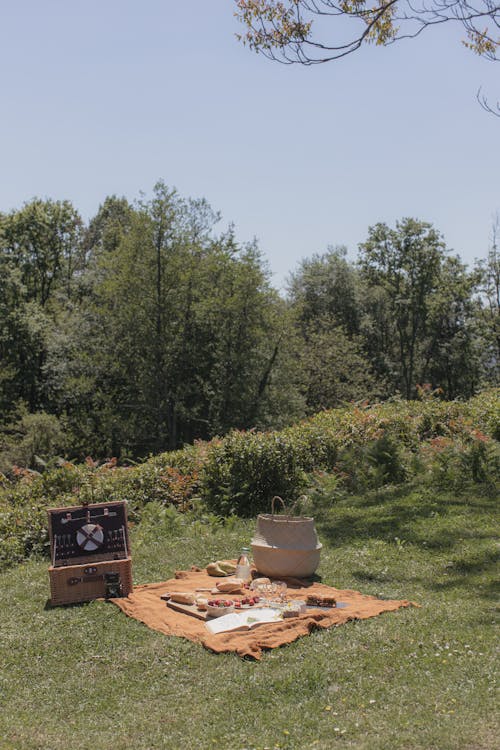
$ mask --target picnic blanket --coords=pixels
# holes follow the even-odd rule
[[[340,590],[315,582],[309,582],[298,579],[284,579],[288,585],[287,593],[290,599],[304,600],[308,594],[332,595],[345,606],[330,609],[312,610],[298,617],[277,622],[261,624],[246,631],[238,631],[210,634],[204,621],[169,608],[160,596],[166,593],[192,591],[202,588],[213,588],[216,580],[198,567],[188,571],[177,571],[174,579],[163,582],[135,586],[133,592],[126,597],[111,599],[126,615],[138,620],[154,630],[170,636],[179,636],[200,644],[215,653],[234,652],[245,658],[261,659],[263,649],[270,649],[292,642],[316,629],[338,626],[351,620],[368,618],[414,604],[406,600],[383,600],[351,590]]]

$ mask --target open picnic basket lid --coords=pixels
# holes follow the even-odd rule
[[[123,559],[129,556],[130,550],[126,503],[125,501],[114,501],[106,503],[85,504],[60,508],[48,508],[48,525],[52,563],[57,566],[84,562],[90,557],[103,560]]]

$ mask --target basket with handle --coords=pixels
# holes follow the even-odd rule
[[[281,497],[275,495],[271,502],[271,514],[258,514],[255,534],[251,542],[254,563],[258,571],[270,577],[309,577],[315,572],[319,564],[321,550],[322,546],[318,539],[313,518],[305,516],[298,516],[287,513],[285,503]],[[280,514],[276,513],[276,502],[280,503],[284,513]]]

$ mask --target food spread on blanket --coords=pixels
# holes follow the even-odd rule
[[[251,608],[271,608],[278,620],[298,617],[307,613],[307,609],[336,607],[336,599],[332,596],[317,594],[310,594],[305,601],[299,601],[289,597],[286,582],[272,580],[268,577],[259,576],[257,571],[253,570],[253,580],[248,582],[234,575],[236,565],[230,560],[219,560],[206,565],[207,575],[223,578],[212,588],[198,589],[199,593],[185,592],[175,592],[161,596],[169,603],[185,605],[181,611],[191,615],[206,617],[208,622],[228,612],[241,613]]]
[[[172,606],[179,611],[206,620],[207,626],[214,619],[233,612],[238,623],[238,613],[242,616],[251,608],[261,611],[265,609],[274,613],[271,619],[282,620],[300,617],[312,609],[329,609],[337,606],[336,599],[331,595],[316,593],[307,595],[306,600],[295,600],[290,597],[286,582],[273,580],[268,577],[259,576],[258,572],[253,569],[251,577],[247,582],[234,574],[237,566],[230,560],[218,560],[208,564],[205,569],[208,575],[221,578],[213,588],[198,589],[194,592],[176,592],[162,595],[168,606]],[[233,628],[228,625],[228,630]]]

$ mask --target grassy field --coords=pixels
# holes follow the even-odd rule
[[[53,609],[48,606],[47,560],[27,562],[0,575],[0,750],[146,750],[192,748],[353,748],[388,749],[484,750],[496,748],[499,733],[495,684],[495,608],[496,498],[477,489],[457,495],[405,487],[331,501],[328,492],[317,491],[314,511],[324,548],[319,573],[324,583],[390,598],[408,598],[422,605],[310,635],[291,645],[265,653],[261,662],[244,661],[233,655],[216,656],[185,640],[165,637],[124,616],[114,605],[100,602]],[[194,520],[152,506],[140,526],[133,529],[134,579],[138,583],[167,579],[176,569],[236,554],[241,544],[250,540],[255,523],[235,519],[224,525],[211,518]]]

